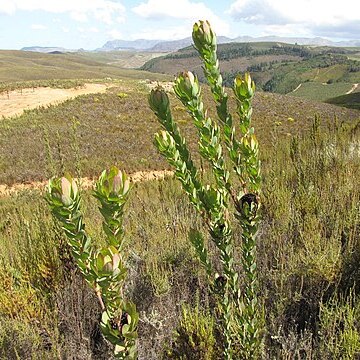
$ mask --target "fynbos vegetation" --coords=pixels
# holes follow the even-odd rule
[[[179,129],[171,114],[169,98],[165,91],[159,88],[152,91],[149,98],[150,106],[156,115],[164,130],[155,135],[155,144],[161,153],[175,169],[176,176],[180,181],[191,202],[200,214],[218,251],[221,265],[220,274],[215,269],[215,261],[209,255],[207,246],[202,234],[194,229],[190,236],[198,256],[210,279],[210,286],[221,308],[223,333],[225,342],[224,347],[224,359],[236,358],[253,359],[257,357],[260,347],[259,306],[257,298],[258,287],[256,257],[256,235],[259,223],[260,164],[258,156],[258,143],[251,125],[251,103],[255,87],[248,73],[242,79],[239,75],[235,80],[233,88],[237,103],[237,110],[240,122],[237,127],[228,109],[228,95],[223,88],[216,52],[216,37],[207,21],[201,21],[193,26],[193,40],[203,62],[205,75],[209,83],[215,101],[220,124],[208,116],[203,104],[199,82],[196,76],[190,72],[181,73],[175,80],[174,90],[176,95],[191,115],[198,130],[200,156],[209,163],[216,183],[205,185],[199,176],[199,172],[193,162],[185,140],[180,133]],[[239,285],[239,276],[237,264],[235,259],[233,225],[231,220],[233,211],[232,206],[235,210],[234,214],[242,229],[241,238],[241,256],[245,280],[243,288]],[[231,173],[225,157],[226,149],[239,186],[237,190],[236,182],[231,180]],[[235,347],[239,350],[235,356]]]

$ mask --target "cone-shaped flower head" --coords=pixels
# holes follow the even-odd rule
[[[169,104],[170,104],[168,96],[162,87],[159,86],[154,89],[151,90],[149,97],[149,103],[150,107],[153,111],[158,117],[166,117],[167,114],[169,110]]]
[[[101,198],[101,194],[107,198],[110,197],[115,196],[115,197],[127,195],[130,187],[130,183],[125,174],[115,167],[111,167],[110,171],[104,170],[99,178],[98,182],[96,183],[96,187],[95,196],[99,198],[99,195]]]
[[[192,72],[189,71],[185,72],[181,72],[175,80],[174,90],[179,99],[183,102],[188,102],[195,98],[199,96],[200,92],[200,88],[198,80],[196,76]]]
[[[75,180],[70,176],[68,175],[61,178],[54,178],[49,181],[48,189],[48,193],[51,198],[56,199],[62,203],[65,207],[70,207],[77,198],[78,196],[78,187]]]
[[[115,248],[111,246],[110,248],[104,249],[98,253],[97,258],[97,265],[98,271],[103,272],[110,273],[114,273],[118,272],[118,269],[120,264],[120,260],[121,260],[119,252]]]
[[[201,52],[204,47],[215,47],[216,45],[216,37],[214,33],[211,28],[210,24],[207,20],[205,21],[200,20],[194,24],[193,29],[192,37],[194,42],[195,47]]]
[[[249,73],[245,73],[245,75],[243,79],[239,74],[234,80],[234,92],[238,100],[242,101],[246,100],[250,100],[254,95],[255,89],[255,85],[251,78],[250,74]]]

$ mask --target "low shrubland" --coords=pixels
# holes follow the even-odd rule
[[[335,123],[329,129],[316,122],[312,129],[299,136],[281,138],[273,131],[274,144],[263,147],[263,218],[258,241],[259,298],[264,307],[264,353],[265,358],[294,358],[333,359],[332,354],[339,354],[338,358],[351,359],[359,355],[359,329],[357,320],[359,279],[359,175],[359,126]],[[41,192],[23,192],[14,197],[1,199],[0,217],[1,285],[3,289],[0,301],[1,325],[0,348],[3,359],[30,358],[70,358],[76,352],[76,359],[97,358],[108,358],[110,350],[100,336],[97,321],[101,311],[97,304],[96,298],[81,280],[65,244],[65,237],[51,217]],[[124,223],[127,234],[128,263],[131,268],[127,292],[136,304],[140,314],[139,331],[139,352],[142,359],[177,358],[179,348],[187,348],[187,358],[203,359],[218,358],[221,345],[209,313],[212,304],[206,290],[206,274],[196,260],[188,238],[189,228],[201,227],[200,220],[174,180],[169,179],[136,184],[130,195]],[[85,193],[84,203],[89,232],[101,245],[105,240],[100,231],[101,218],[96,209],[97,203]],[[189,317],[189,311],[194,311],[196,315]],[[191,308],[180,306],[187,303]]]
[[[143,84],[136,81],[123,80],[121,84],[103,94],[83,95],[60,104],[26,111],[20,116],[0,120],[0,183],[7,184],[45,180],[56,173],[66,170],[76,175],[76,165],[81,168],[83,176],[96,177],[104,168],[115,165],[129,173],[141,170],[158,170],[167,168],[166,163],[157,152],[152,143],[153,134],[158,131],[159,126],[153,117],[149,108],[143,105],[147,103],[148,90]],[[334,106],[276,94],[257,93],[254,98],[253,122],[260,142],[268,146],[272,143],[272,130],[282,137],[297,135],[310,127],[314,114],[319,114],[325,123],[331,123],[336,116],[340,121],[352,122],[359,118],[358,111],[343,109]],[[174,115],[179,121],[179,125],[183,132],[189,139],[190,149],[196,149],[195,133],[190,118],[174,95],[169,93]],[[209,89],[203,87],[204,102],[211,103],[211,99]],[[236,105],[230,101],[231,110],[235,109]],[[214,116],[214,111],[210,109],[209,115]],[[78,162],[76,154],[81,155]],[[124,92],[127,96],[118,96]],[[74,145],[79,149],[74,151]]]

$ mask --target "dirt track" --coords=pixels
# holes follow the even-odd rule
[[[351,89],[347,92],[345,93],[347,94],[351,94],[352,93],[358,88],[359,84],[360,83],[356,83],[354,84],[353,84]]]
[[[47,180],[42,182],[35,182],[27,183],[15,184],[11,186],[0,184],[0,197],[4,197],[13,195],[20,192],[27,190],[38,189],[44,189],[47,184]],[[160,171],[141,171],[129,174],[129,178],[131,182],[137,182],[163,179],[167,176],[173,176],[173,171],[167,170],[162,170]],[[81,181],[82,187],[85,189],[90,189],[94,184],[96,181],[88,178],[82,178]]]
[[[301,83],[291,92],[296,92],[302,85],[302,83]]]
[[[11,117],[9,116],[21,115],[24,110],[33,109],[42,106],[59,103],[71,98],[81,95],[93,93],[101,93],[105,92],[108,86],[104,84],[95,84],[89,83],[80,88],[62,89],[58,89],[46,87],[41,87],[33,89],[29,88],[23,89],[22,91],[16,90],[9,92],[9,94],[5,93],[0,94],[0,116]]]

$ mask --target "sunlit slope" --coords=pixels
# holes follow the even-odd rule
[[[95,79],[108,77],[115,78],[123,77],[139,79],[144,78],[154,79],[160,76],[136,70],[122,68],[117,64],[108,64],[106,59],[101,58],[99,59],[93,58],[89,55],[72,53],[64,53],[48,54],[33,52],[10,50],[0,50],[0,81],[20,81],[31,80],[54,79]]]
[[[54,167],[60,172],[62,167],[75,174],[78,161],[83,176],[96,176],[103,169],[115,164],[130,173],[142,170],[160,170],[168,167],[153,145],[153,136],[160,128],[148,106],[147,99],[149,90],[144,83],[137,80],[123,80],[118,88],[114,88],[103,94],[84,95],[55,106],[28,111],[18,118],[5,118],[0,121],[0,182],[8,184],[38,180],[43,180],[49,177]],[[276,138],[292,136],[311,127],[315,114],[320,115],[324,122],[333,122],[335,117],[344,122],[353,122],[359,119],[359,111],[284,95],[272,94],[263,92],[257,94],[254,101],[254,124],[261,144],[276,146],[277,142]],[[198,147],[195,135],[196,131],[189,116],[171,93],[174,118],[178,120],[182,131],[187,136],[190,147],[194,149]],[[212,105],[213,101],[206,86],[203,90],[206,106]],[[216,119],[215,109],[211,108],[209,114]],[[76,123],[76,142],[74,138],[73,124]],[[231,106],[234,111],[235,104],[231,102]],[[261,156],[267,156],[265,151]]]
[[[323,101],[327,98],[346,94],[355,83],[360,83],[360,62],[356,57],[359,49],[353,48],[313,47],[278,43],[233,43],[229,44],[220,44],[218,48],[219,58],[223,76],[225,83],[230,86],[235,75],[239,72],[249,71],[257,84],[257,88],[266,91],[284,94],[291,93],[300,86],[304,87],[295,95],[311,99]],[[159,73],[174,74],[185,69],[193,71],[199,76],[200,80],[204,80],[203,72],[196,52],[193,48],[189,47],[171,54],[153,59],[144,64],[142,69]],[[321,95],[317,92],[325,89],[322,84],[332,84],[326,91],[332,91],[328,94]]]

